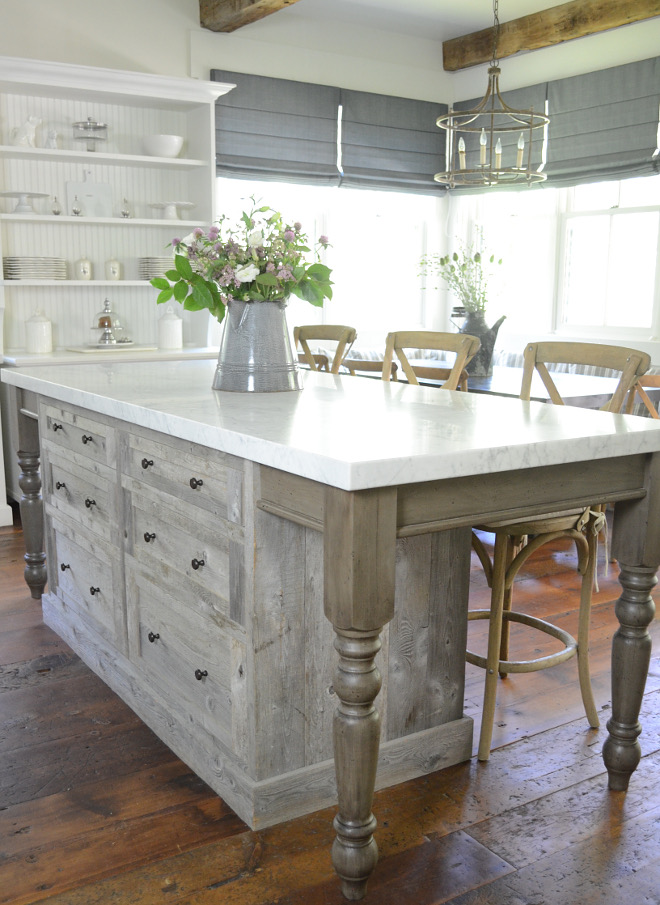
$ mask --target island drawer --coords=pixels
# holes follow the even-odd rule
[[[68,408],[50,405],[45,405],[42,410],[42,439],[50,447],[68,451],[86,459],[106,465],[115,466],[115,432],[113,427],[109,425]]]
[[[49,565],[51,590],[104,637],[124,649],[123,633],[122,601],[115,598],[119,585],[115,578],[116,565],[112,557],[105,558],[103,550],[84,539],[76,536],[64,526],[56,523],[52,528],[54,560]]]
[[[52,509],[69,518],[78,526],[114,543],[117,541],[113,530],[114,520],[114,483],[112,478],[76,467],[75,463],[68,462],[55,456],[49,456],[44,463],[43,488],[44,496]]]
[[[132,434],[125,437],[122,446],[122,472],[138,482],[144,484],[208,511],[235,524],[243,524],[243,464],[241,460],[226,454],[172,438],[166,438],[155,435],[144,436]]]
[[[193,723],[203,727],[206,733],[220,741],[227,750],[239,753],[244,746],[246,663],[244,642],[231,633],[220,629],[205,619],[183,598],[172,596],[157,587],[137,569],[130,569],[128,575],[129,656],[142,670],[156,693],[167,701],[173,716],[191,729]]]
[[[234,528],[229,523],[201,513],[197,519],[194,508],[180,504],[176,509],[163,506],[156,500],[133,493],[125,527],[128,553],[153,572],[162,576],[166,582],[172,570],[206,588],[225,602],[226,613],[230,612],[230,600],[237,595],[237,579],[230,561],[233,547],[235,551],[234,561],[242,565],[242,538],[233,539]]]

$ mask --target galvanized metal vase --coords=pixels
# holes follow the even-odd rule
[[[302,383],[297,362],[292,352],[285,311],[287,303],[285,299],[263,302],[243,301],[231,299],[228,304],[218,358],[218,362],[212,386],[215,390],[235,392],[274,392],[302,390]]]

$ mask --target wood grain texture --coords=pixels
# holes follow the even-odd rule
[[[231,32],[243,26],[253,23],[298,1],[299,0],[199,0],[201,27],[218,32]]]
[[[517,53],[539,49],[612,29],[660,15],[660,4],[659,0],[594,0],[573,0],[563,4],[501,24],[497,44],[497,58],[501,59]],[[490,61],[492,57],[493,43],[493,30],[492,27],[443,42],[443,65],[445,70],[454,71]]]

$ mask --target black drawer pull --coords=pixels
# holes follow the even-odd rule
[[[91,435],[87,435],[83,434],[81,438],[83,444],[86,445],[88,443],[93,441],[93,436]]]
[[[100,594],[100,588],[98,587],[91,586],[89,590],[90,590],[90,594],[93,596],[97,594]]]
[[[146,543],[149,543],[156,538],[156,534],[152,532],[145,532],[144,535],[144,539]]]
[[[148,460],[147,458],[143,458],[141,462],[141,464],[142,468],[146,470],[149,467],[154,465],[154,461],[152,460]]]
[[[189,482],[192,489],[196,489],[202,486],[203,486],[203,480],[192,477]]]
[[[205,670],[196,669],[194,675],[195,673],[195,677],[199,682],[203,678],[208,676],[208,672],[209,671]]]
[[[147,636],[150,643],[153,643],[161,637],[158,633],[154,633],[150,631]]]
[[[65,482],[56,481],[55,488],[58,490],[66,488],[66,486]]]
[[[61,423],[53,422],[52,427],[52,431],[56,432],[63,429],[63,425]]]
[[[60,566],[61,571],[63,572],[71,569],[70,564],[65,563],[61,563]]]
[[[193,558],[191,562],[191,565],[194,570],[197,570],[205,565],[205,560],[199,560],[195,558]]]
[[[85,501],[85,505],[88,509],[96,505],[96,501],[92,499],[86,497]]]

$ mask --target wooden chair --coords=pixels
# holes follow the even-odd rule
[[[488,761],[492,737],[498,675],[503,678],[509,673],[525,673],[547,668],[577,656],[580,688],[586,715],[591,727],[598,728],[599,722],[590,681],[588,657],[588,637],[592,590],[597,562],[598,537],[605,523],[604,507],[596,503],[515,522],[497,522],[476,527],[496,536],[492,563],[478,535],[473,533],[473,546],[483,564],[491,591],[490,610],[470,610],[468,619],[489,619],[488,645],[486,658],[467,650],[466,660],[486,670],[482,723],[478,752],[479,761]],[[516,574],[533,553],[547,543],[564,536],[575,542],[578,555],[578,570],[582,576],[578,621],[577,640],[561,628],[532,616],[512,610],[512,589]],[[554,404],[564,404],[553,382],[547,363],[571,363],[600,366],[620,371],[621,376],[614,393],[603,409],[620,413],[631,388],[651,364],[647,353],[623,347],[595,344],[549,342],[529,344],[525,350],[521,399],[529,401],[533,372],[539,372]],[[555,637],[564,645],[560,651],[524,661],[509,660],[509,626],[511,622],[521,623]]]
[[[656,375],[647,375],[637,380],[634,386],[629,393],[626,408],[627,414],[632,414],[636,397],[640,399],[649,413],[650,417],[660,421],[660,415],[652,401],[646,392],[645,387],[654,388],[660,387],[660,374]]]
[[[382,376],[383,360],[377,360],[346,358],[342,361],[342,366],[346,368],[351,375],[354,376],[359,373],[376,373]],[[390,379],[396,382],[398,379],[397,375],[398,369],[396,362],[392,361],[390,372]]]
[[[425,331],[400,331],[388,334],[382,370],[382,380],[390,380],[393,358],[395,352],[409,383],[418,385],[420,376],[423,379],[444,380],[441,389],[455,390],[459,388],[466,391],[468,377],[465,367],[475,355],[480,346],[480,340],[476,337],[468,334]],[[412,366],[405,353],[406,349],[434,350],[455,353],[456,357],[451,368],[443,368],[416,364]]]
[[[350,349],[357,336],[356,330],[352,327],[341,325],[307,325],[294,327],[294,345],[296,349],[300,343],[304,360],[313,371],[319,370],[312,351],[308,345],[309,341],[332,342],[338,342],[330,370],[332,374],[337,374],[344,358]]]
[[[328,357],[326,354],[318,353],[313,353],[313,358],[316,365],[316,370],[321,371],[330,372],[330,362]],[[298,353],[298,362],[302,364],[308,364],[307,359],[303,353]]]

